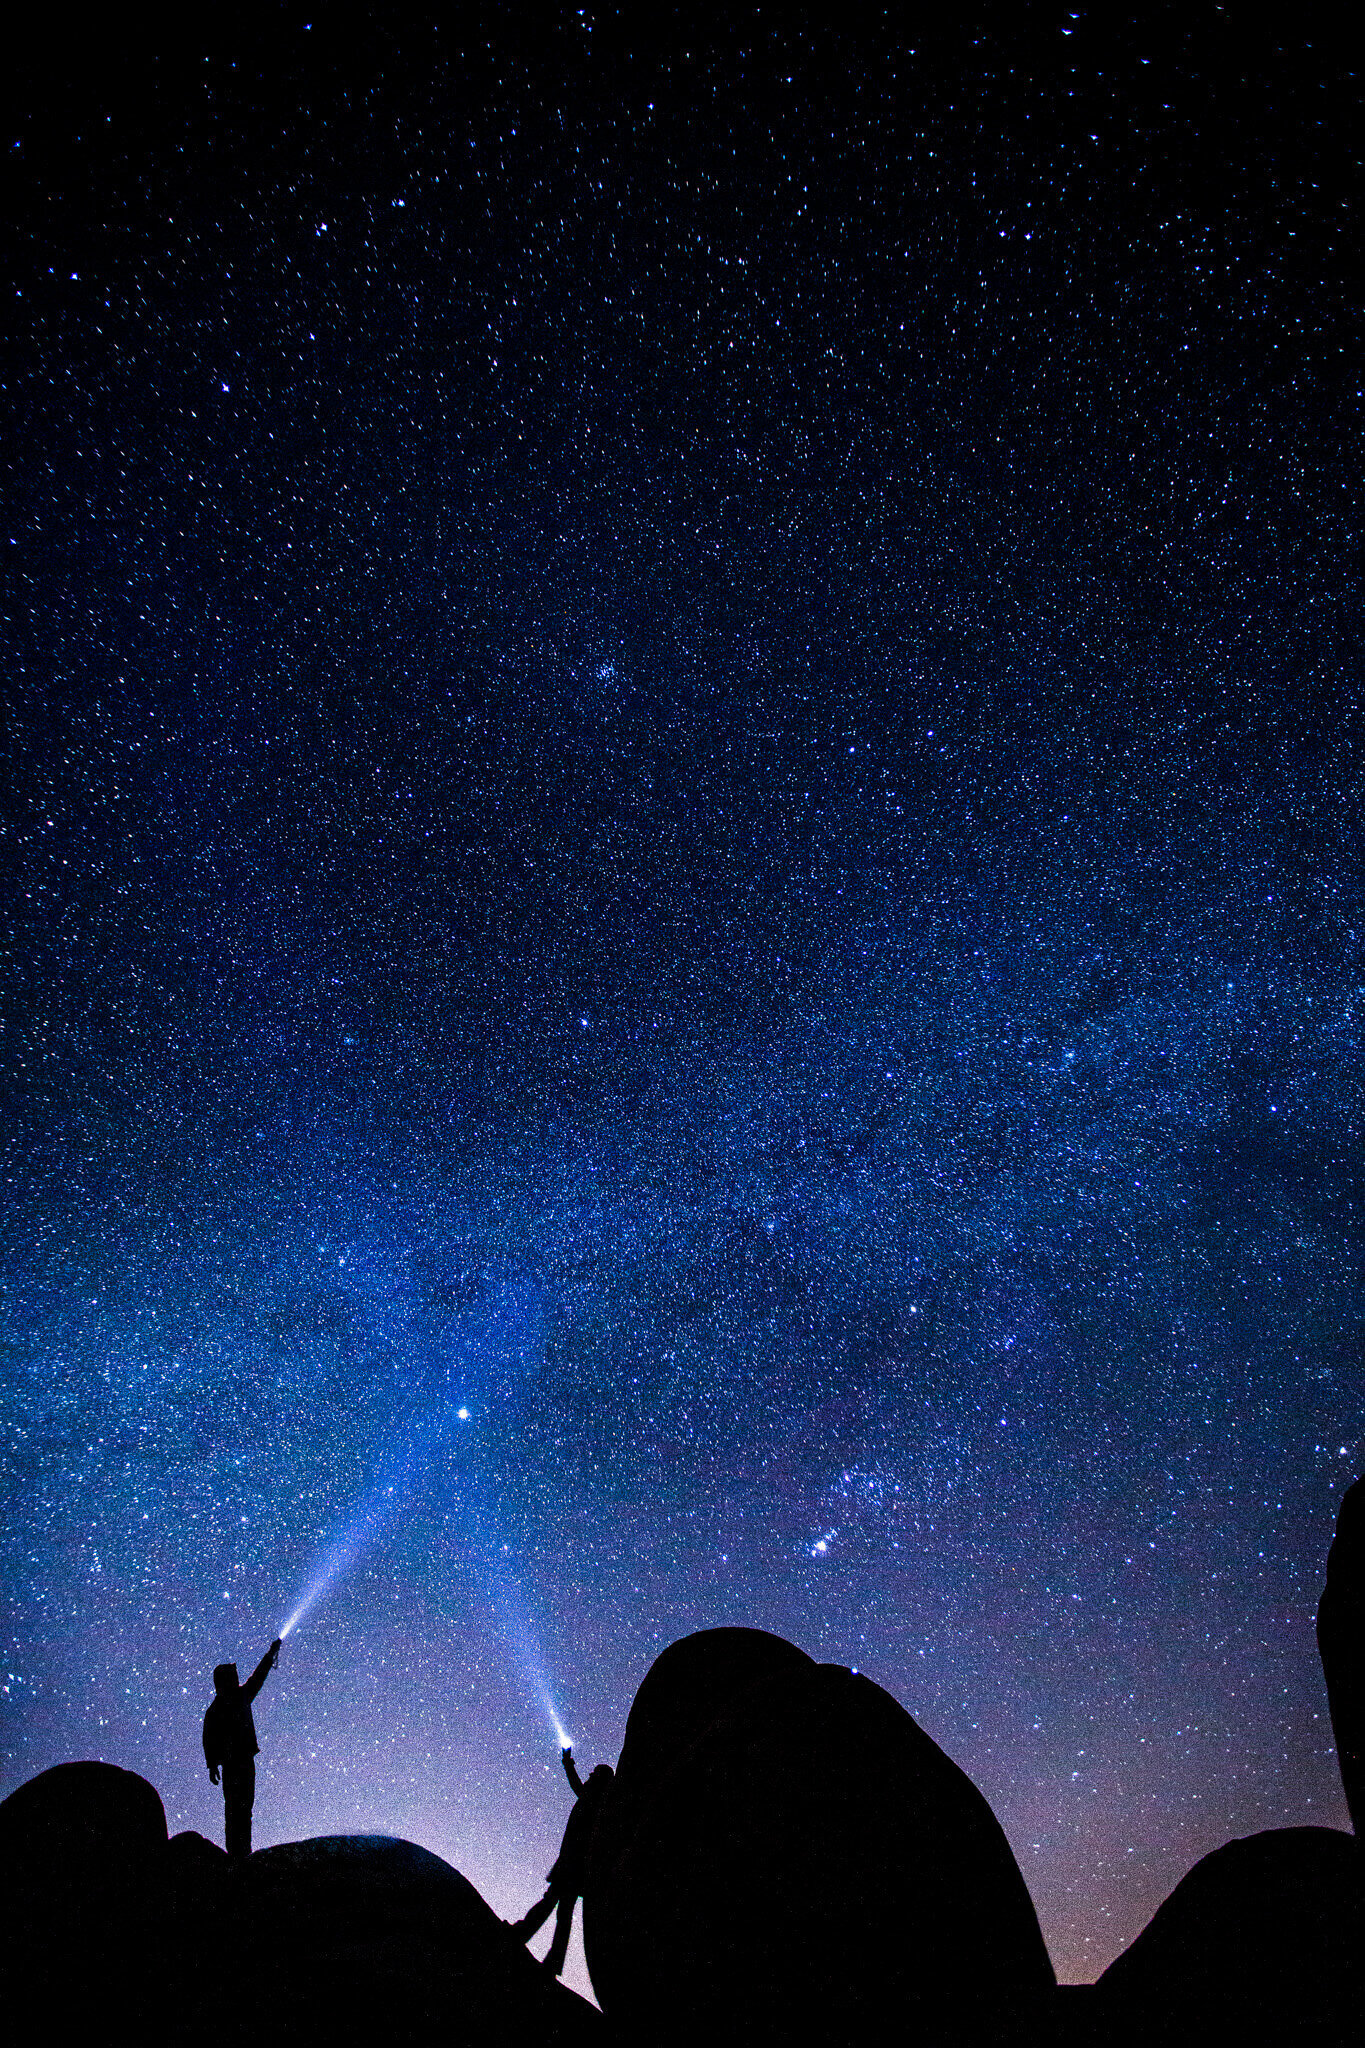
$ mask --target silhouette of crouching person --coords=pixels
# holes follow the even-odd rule
[[[513,1932],[523,1941],[529,1940],[555,1911],[556,1922],[550,1948],[541,1964],[547,1973],[557,1977],[565,1964],[575,1905],[584,1888],[592,1837],[603,1806],[615,1779],[611,1766],[595,1766],[585,1783],[580,1777],[568,1746],[561,1753],[561,1760],[576,1801],[565,1828],[559,1854],[548,1875],[548,1888],[541,1900],[513,1925]]]
[[[214,1667],[215,1697],[206,1711],[203,1726],[203,1747],[211,1783],[222,1782],[225,1813],[225,1843],[229,1857],[242,1860],[250,1856],[255,1786],[255,1757],[260,1750],[250,1706],[278,1659],[282,1642],[276,1638],[244,1685],[239,1682],[235,1661]]]

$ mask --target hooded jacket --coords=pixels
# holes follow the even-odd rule
[[[203,1749],[210,1769],[250,1762],[260,1750],[250,1706],[273,1666],[274,1654],[272,1645],[245,1683],[238,1684],[235,1664],[220,1665],[214,1670],[215,1695],[206,1712],[203,1725]]]

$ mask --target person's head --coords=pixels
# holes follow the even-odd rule
[[[604,1791],[609,1783],[614,1779],[614,1771],[611,1766],[604,1764],[599,1764],[592,1769],[586,1782],[586,1786],[596,1786],[599,1790]]]
[[[230,1696],[240,1690],[237,1667],[234,1661],[215,1666],[213,1675],[216,1694],[221,1697]]]

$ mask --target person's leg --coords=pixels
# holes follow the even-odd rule
[[[550,1948],[542,1965],[548,1973],[557,1977],[561,1974],[565,1964],[577,1894],[569,1892],[559,1901],[555,1929]]]
[[[243,1859],[250,1856],[255,1783],[255,1769],[254,1758],[240,1764],[223,1766],[222,1773],[225,1813],[225,1840],[228,1855],[235,1859]]]
[[[511,1923],[513,1932],[523,1940],[528,1940],[543,1926],[558,1902],[558,1893],[553,1885],[540,1900],[517,1922]]]

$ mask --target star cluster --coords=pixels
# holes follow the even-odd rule
[[[451,1857],[509,1914],[537,1893],[563,1818],[553,1715],[588,1762],[615,1753],[632,1692],[657,1649],[692,1627],[743,1620],[870,1672],[986,1790],[1020,1858],[1061,1975],[1095,1976],[1197,1856],[1237,1832],[1344,1815],[1311,1627],[1336,1498],[1361,1461],[1360,425],[1358,80],[1331,36],[1267,35],[1200,5],[1113,23],[1090,11],[982,7],[958,26],[844,29],[754,9],[719,29],[584,10],[250,17],[220,36],[93,49],[77,76],[36,43],[6,105],[5,620],[7,899],[3,1791],[53,1761],[102,1754],[152,1777],[175,1825],[221,1829],[196,1746],[212,1663],[254,1661],[326,1560],[346,1555],[264,1692],[257,1842],[357,1827],[405,1833]]]

